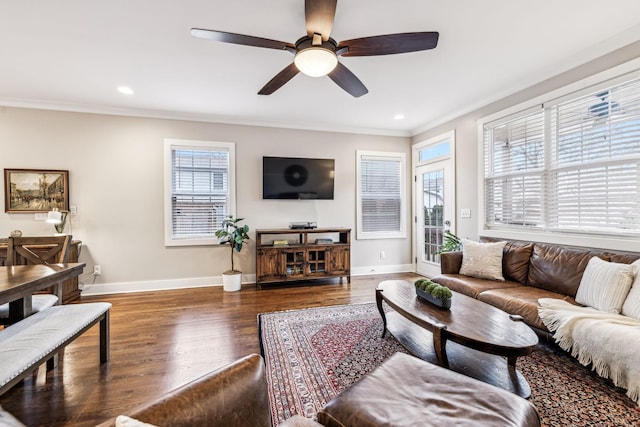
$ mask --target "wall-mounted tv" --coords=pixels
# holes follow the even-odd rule
[[[263,199],[321,199],[330,200],[334,198],[334,177],[335,163],[334,159],[279,157],[265,157],[263,159]]]

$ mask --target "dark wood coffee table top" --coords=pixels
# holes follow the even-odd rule
[[[499,385],[526,397],[531,394],[527,382],[515,368],[517,357],[531,353],[538,343],[538,337],[524,322],[495,307],[459,293],[453,292],[451,309],[439,308],[417,297],[413,283],[402,280],[388,280],[380,283],[376,292],[376,299],[384,324],[383,337],[387,329],[408,349],[426,360],[432,361],[449,368],[450,357],[461,363],[460,356],[464,352],[464,373],[490,383],[496,383],[495,378],[486,378],[504,375],[495,373],[501,369],[508,377],[499,380]],[[433,336],[432,346],[425,346],[425,337],[415,328],[430,331]],[[479,353],[502,356],[508,360],[492,356],[492,367],[485,357],[476,357]],[[394,312],[385,313],[382,304],[383,300]],[[483,365],[482,368],[468,367],[471,364]],[[475,361],[469,359],[470,354]],[[486,371],[479,373],[470,371]],[[456,347],[453,343],[461,345]]]

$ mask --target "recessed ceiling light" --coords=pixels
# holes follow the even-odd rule
[[[394,116],[394,120],[403,120],[405,118],[404,114],[399,113]]]
[[[117,90],[122,94],[131,95],[134,93],[132,89],[128,87],[124,86],[120,86]]]

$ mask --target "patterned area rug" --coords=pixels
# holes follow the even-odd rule
[[[407,351],[389,334],[381,339],[382,321],[374,303],[359,304],[260,314],[259,327],[261,347],[266,364],[272,415],[274,425],[295,414],[312,417],[326,402],[380,364],[394,353]],[[531,386],[532,394],[530,401],[539,409],[544,426],[640,426],[640,408],[607,380],[601,378],[563,352],[549,345],[542,344],[532,354],[518,359],[518,367]]]

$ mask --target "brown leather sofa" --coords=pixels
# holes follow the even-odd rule
[[[503,250],[503,259],[502,270],[505,281],[481,279],[459,274],[462,261],[462,252],[450,252],[441,254],[441,274],[431,279],[455,291],[472,297],[497,307],[508,313],[522,316],[524,321],[539,332],[548,333],[548,330],[538,315],[538,298],[557,298],[576,304],[575,297],[583,274],[588,262],[595,255],[606,261],[629,264],[640,258],[640,253],[617,251],[543,243],[516,241],[508,241]],[[499,240],[482,237],[481,241],[490,242]]]

